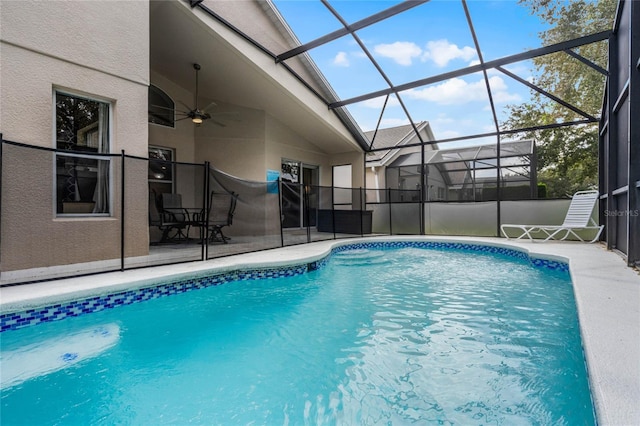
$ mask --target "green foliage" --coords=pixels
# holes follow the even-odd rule
[[[547,197],[568,197],[578,190],[597,186],[597,162],[598,128],[595,123],[561,128],[524,132],[521,137],[535,139],[538,146],[538,180],[547,183]],[[534,67],[534,84],[568,103],[597,118],[601,113],[605,76],[562,51],[533,59]],[[550,25],[549,29],[539,34],[543,45],[558,43],[612,28],[617,2],[613,0],[574,0],[570,1],[554,0],[518,0],[535,15]],[[531,102],[508,106],[510,117],[503,123],[506,128],[515,129],[582,120],[583,116],[536,92],[532,92]],[[604,41],[579,47],[575,52],[602,67],[607,69],[608,43]]]
[[[539,183],[537,184],[538,194],[538,198],[546,198],[547,196],[547,187],[546,183]]]

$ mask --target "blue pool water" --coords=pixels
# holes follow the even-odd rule
[[[356,249],[334,254],[326,265],[309,273],[292,277],[235,282],[1,333],[1,424],[16,424],[256,424],[279,425],[316,424],[443,424],[448,425],[595,424],[569,273],[534,267],[527,261],[500,255],[407,247],[398,249]]]

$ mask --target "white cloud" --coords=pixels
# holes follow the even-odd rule
[[[333,60],[333,64],[337,66],[345,67],[349,67],[350,63],[346,52],[341,51],[337,53],[337,54]]]
[[[404,66],[408,66],[412,65],[414,59],[418,58],[424,62],[431,60],[439,67],[444,67],[451,61],[457,59],[468,61],[474,60],[477,56],[474,48],[467,46],[461,48],[445,39],[426,42],[426,51],[413,42],[403,41],[397,41],[393,43],[385,44],[379,44],[374,47],[374,52],[380,56],[392,59],[397,63]],[[476,59],[472,64],[479,63]]]
[[[428,60],[432,60],[437,66],[442,67],[446,66],[451,60],[458,59],[462,59],[466,61],[470,61],[476,57],[476,51],[473,47],[466,46],[459,48],[456,44],[450,43],[445,39],[439,39],[441,40],[429,41],[426,46],[427,50],[423,54],[422,58],[424,61]]]
[[[374,51],[380,56],[390,58],[400,65],[407,66],[411,65],[413,58],[419,58],[423,52],[419,46],[412,42],[405,42],[399,41],[389,44],[379,44],[374,47]]]
[[[459,78],[453,78],[440,84],[420,89],[413,89],[406,92],[408,96],[415,99],[427,101],[445,105],[460,104],[486,99],[486,91],[484,91],[484,82],[481,80],[475,83],[469,83]]]
[[[485,83],[483,79],[470,83],[460,78],[453,78],[440,84],[422,89],[413,89],[406,92],[406,95],[414,99],[434,102],[443,105],[463,104],[471,102],[484,101],[488,100]],[[502,103],[520,100],[520,95],[509,93],[508,88],[503,79],[498,76],[491,76],[489,80],[492,91],[493,98],[496,103]]]
[[[508,88],[506,84],[502,78],[498,76],[492,76],[489,78],[489,82],[492,92],[493,98],[495,103],[500,103],[517,102],[521,101],[521,97],[517,94],[508,92]]]

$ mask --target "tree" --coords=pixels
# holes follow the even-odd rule
[[[566,197],[579,190],[597,186],[598,127],[595,123],[575,126],[526,132],[521,136],[535,139],[538,145],[538,180],[547,184],[549,197]],[[595,117],[599,116],[602,105],[605,77],[600,73],[562,51],[533,59],[535,85]],[[526,7],[549,25],[549,29],[538,34],[543,45],[558,43],[612,28],[617,2],[613,0],[518,0]],[[580,120],[584,117],[543,95],[532,90],[532,101],[518,105],[509,105],[510,116],[503,125],[507,128],[516,129]],[[607,69],[608,43],[604,41],[575,48],[577,53],[603,68]]]

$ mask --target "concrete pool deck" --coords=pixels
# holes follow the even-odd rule
[[[335,244],[351,244],[359,242],[424,240],[480,243],[521,248],[543,257],[568,259],[570,265],[583,340],[598,423],[602,425],[640,425],[640,321],[640,273],[627,266],[621,257],[597,244],[569,242],[517,242],[500,238],[454,237],[401,237],[395,236],[325,241],[215,259],[208,261],[156,267],[0,288],[0,313],[14,312],[104,294],[148,286],[161,280],[165,282],[209,271],[218,273],[236,269],[286,265],[311,262],[323,258]]]

